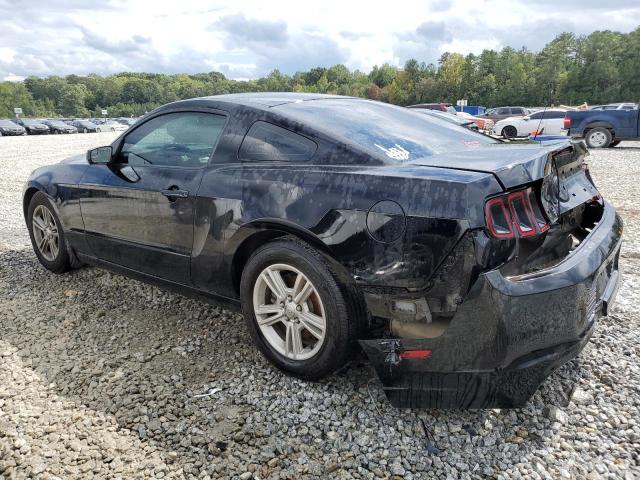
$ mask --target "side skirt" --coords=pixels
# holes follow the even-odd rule
[[[200,290],[164,279],[143,273],[103,260],[97,258],[93,256],[81,253],[77,253],[78,258],[83,262],[90,265],[106,269],[111,271],[170,291],[184,296],[198,300],[236,312],[240,312],[241,308],[239,300],[221,296],[208,292]]]

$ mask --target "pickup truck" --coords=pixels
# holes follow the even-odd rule
[[[637,106],[632,110],[604,110],[568,111],[565,116],[563,129],[567,130],[570,137],[584,138],[589,148],[599,148],[614,147],[623,140],[635,140],[640,139],[639,122],[640,111]]]

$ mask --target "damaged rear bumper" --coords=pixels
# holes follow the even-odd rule
[[[516,279],[505,278],[497,269],[481,274],[459,307],[445,332],[436,338],[414,339],[369,339],[360,342],[375,368],[388,399],[397,408],[510,408],[524,405],[550,373],[555,369],[578,355],[591,336],[599,317],[607,314],[619,286],[618,262],[622,231],[622,221],[611,205],[606,204],[602,219],[580,246],[565,260],[551,269]],[[407,358],[403,351],[429,351],[427,358]]]

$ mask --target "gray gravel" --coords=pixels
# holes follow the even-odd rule
[[[625,217],[626,238],[621,261],[625,279],[614,314],[601,322],[592,340],[579,358],[557,371],[523,409],[479,411],[399,411],[388,406],[367,362],[360,358],[350,368],[322,383],[306,383],[275,372],[255,350],[238,315],[90,267],[60,277],[41,269],[30,249],[21,211],[21,191],[24,180],[32,169],[112,140],[112,133],[82,135],[11,138],[0,138],[0,441],[0,479],[33,476],[44,478],[130,477],[135,478],[418,478],[638,478],[640,474],[640,383],[638,314],[640,275],[640,144],[625,143],[614,149],[594,152],[589,162],[600,189]]]

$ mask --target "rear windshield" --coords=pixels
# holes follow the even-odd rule
[[[483,144],[500,143],[490,137],[475,133],[463,127],[453,125],[406,108],[373,101],[346,99],[326,99],[285,104],[273,108],[286,116],[339,139],[348,144],[352,144],[369,153],[378,157],[383,156],[394,161],[403,162],[449,151],[474,149]]]
[[[16,124],[8,120],[0,120],[0,126],[5,127],[16,127]]]

